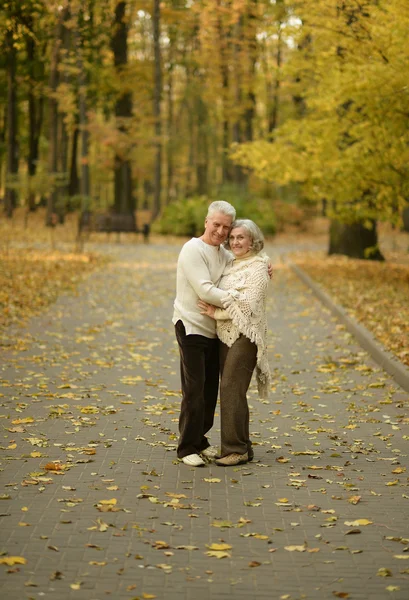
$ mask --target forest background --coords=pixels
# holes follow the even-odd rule
[[[4,209],[9,218],[19,204],[34,212],[39,205],[46,206],[46,223],[51,226],[62,223],[67,212],[75,210],[134,214],[137,209],[149,209],[158,232],[190,234],[201,227],[208,199],[225,198],[259,222],[268,234],[285,220],[305,218],[300,208],[322,211],[331,219],[331,251],[380,259],[376,235],[376,221],[386,221],[400,227],[409,192],[409,50],[406,40],[409,27],[409,5],[403,0],[194,0],[126,0],[13,0],[3,2],[0,11],[0,178]]]
[[[268,236],[289,226],[303,229],[312,216],[321,216],[329,224],[328,252],[376,262],[388,257],[378,242],[378,223],[391,228],[392,234],[409,228],[408,200],[409,196],[409,4],[404,0],[16,0],[2,0],[0,12],[0,233],[7,242],[8,262],[2,273],[3,290],[0,302],[10,319],[11,277],[21,256],[11,251],[19,217],[39,235],[39,217],[56,238],[73,219],[86,228],[105,229],[108,215],[117,229],[140,230],[147,221],[155,233],[194,236],[200,232],[208,203],[216,198],[233,202],[239,214],[256,220]],[[398,325],[387,320],[386,331],[397,326],[401,355],[406,361],[409,335],[407,296],[409,277],[407,265],[370,272],[358,263],[308,265],[304,263],[317,278],[343,271],[346,282],[367,280],[367,293],[375,294],[387,312],[393,298],[400,297]],[[351,286],[349,302],[354,306],[361,291]],[[381,282],[390,287],[379,294]]]

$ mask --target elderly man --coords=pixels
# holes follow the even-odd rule
[[[222,300],[227,294],[216,287],[225,268],[231,257],[221,244],[227,239],[236,214],[234,207],[225,201],[217,201],[210,204],[205,222],[205,230],[201,238],[193,238],[184,245],[178,258],[176,294],[173,319],[180,353],[182,400],[179,422],[180,436],[176,455],[186,464],[197,467],[205,464],[202,455],[212,458],[216,456],[216,449],[210,446],[206,436],[213,424],[218,391],[219,373],[218,341],[216,335],[215,320],[206,315],[201,314],[197,304],[200,299],[215,306],[222,307]]]

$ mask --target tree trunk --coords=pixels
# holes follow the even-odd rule
[[[135,208],[135,204],[133,196],[131,165],[129,158],[116,152],[115,158],[114,171],[114,212],[118,214],[133,214]],[[114,27],[111,43],[114,56],[114,63],[119,80],[122,76],[123,68],[127,66],[128,60],[128,27],[125,16],[126,8],[126,1],[119,1],[116,5]],[[127,91],[121,92],[116,101],[115,108],[115,113],[118,124],[118,128],[121,132],[126,133],[128,128],[127,122],[132,115],[132,100],[131,93]]]
[[[189,145],[188,156],[188,167],[186,175],[185,186],[185,196],[190,198],[193,194],[194,185],[193,180],[193,176],[195,161],[195,143],[194,120],[193,112],[192,105],[188,106],[188,141]],[[187,86],[189,81],[189,74],[188,79]]]
[[[234,72],[235,98],[237,107],[242,107],[242,76],[239,39],[240,41],[243,35],[243,20],[240,16],[234,27]],[[237,115],[232,128],[232,134],[233,142],[239,144],[243,141],[242,137],[242,125],[241,120],[242,114],[237,112]],[[240,185],[246,183],[247,177],[243,169],[238,163],[233,166],[234,180],[235,184]]]
[[[278,27],[276,62],[276,67],[277,71],[274,83],[268,99],[268,104],[269,108],[268,113],[268,133],[271,134],[277,128],[278,122],[279,95],[280,89],[280,74],[282,58],[282,44],[281,23],[279,20]]]
[[[257,38],[258,13],[257,0],[252,0],[248,5],[246,16],[246,21],[245,26],[248,33],[248,63],[247,76],[248,80],[247,89],[247,100],[244,115],[244,134],[246,142],[253,141],[254,131],[254,120],[256,112],[256,98],[255,91],[256,65],[259,58],[259,46]]]
[[[43,64],[36,60],[36,43],[31,35],[27,37],[26,43],[29,77],[28,103],[29,123],[29,136],[28,147],[27,166],[28,176],[30,180],[35,176],[37,168],[37,163],[39,156],[39,142],[42,125],[44,101],[42,97],[37,100],[34,91],[34,86],[38,78],[38,73],[36,73],[36,66],[43,68]],[[35,211],[36,207],[35,197],[36,197],[35,191],[31,189],[30,184],[27,202],[27,208],[30,212]]]
[[[170,202],[174,196],[173,182],[174,174],[173,146],[174,126],[174,112],[173,89],[173,61],[172,52],[173,48],[172,43],[172,38],[170,38],[169,59],[168,79],[167,86],[167,136],[168,136],[166,152],[167,168],[167,180],[166,201],[166,205]]]
[[[72,136],[71,154],[70,163],[70,172],[69,177],[68,192],[69,196],[79,195],[80,191],[80,185],[78,173],[77,159],[78,147],[79,135],[79,131],[78,127],[75,127]]]
[[[59,117],[59,145],[60,149],[59,154],[59,167],[61,175],[61,179],[59,185],[59,202],[56,208],[56,213],[58,217],[58,223],[62,225],[65,221],[65,216],[67,209],[66,203],[68,195],[68,179],[67,175],[68,171],[68,151],[69,137],[66,124],[65,124],[63,115],[60,112]]]
[[[7,110],[8,108],[5,102],[1,108],[0,119],[0,145],[4,148],[6,148],[6,140],[7,118]],[[0,189],[4,189],[5,187],[3,180],[3,158],[6,154],[0,151]],[[1,204],[1,199],[0,202]]]
[[[155,143],[156,149],[155,156],[154,179],[154,195],[152,215],[152,221],[156,218],[160,212],[161,194],[161,174],[162,152],[162,146],[161,107],[162,85],[161,54],[160,45],[160,0],[153,0],[153,12],[152,16],[153,32],[154,56],[154,92],[153,111],[155,122]]]
[[[229,70],[227,51],[227,46],[230,33],[224,30],[221,16],[222,12],[221,0],[218,0],[217,4],[219,9],[219,13],[217,25],[218,31],[218,40],[220,60],[220,65],[222,85],[222,95],[221,97],[223,121],[222,126],[222,184],[232,181],[232,166],[227,154],[230,143],[229,136],[229,120],[227,114],[227,101],[229,90]]]
[[[18,126],[18,116],[17,97],[16,82],[17,52],[14,44],[13,31],[12,28],[6,32],[7,53],[7,81],[8,85],[7,104],[7,168],[5,198],[5,211],[8,218],[11,218],[17,203],[17,195],[16,190],[8,186],[8,182],[13,184],[18,172],[18,144],[17,140]]]
[[[403,220],[403,230],[407,232],[409,232],[409,206],[403,210],[402,218]]]
[[[49,130],[50,134],[49,145],[49,173],[52,180],[52,188],[47,199],[46,226],[52,227],[56,225],[57,219],[56,211],[58,199],[58,125],[59,121],[58,116],[58,103],[55,97],[55,93],[57,89],[59,80],[59,72],[58,68],[60,56],[60,49],[62,41],[63,28],[62,23],[65,14],[59,16],[55,31],[54,43],[52,53],[50,70],[49,89],[50,94],[49,99],[48,111],[49,115]]]
[[[208,137],[209,125],[209,118],[207,105],[200,96],[196,98],[196,106],[195,113],[197,117],[196,153],[196,181],[197,193],[200,195],[208,195],[208,188],[209,153],[209,141]]]
[[[68,170],[69,132],[67,126],[67,121],[68,113],[58,112],[59,122],[58,128],[59,136],[59,146],[58,169],[59,173],[58,192],[59,199],[55,210],[60,224],[64,223],[67,210],[68,193],[69,185]],[[63,12],[61,30],[61,55],[63,59],[72,56],[76,49],[73,45],[74,40],[72,26],[74,16],[69,3]],[[70,69],[67,69],[63,62],[62,68],[59,68],[61,83],[68,86],[73,83]],[[82,76],[80,72],[79,79]]]
[[[382,261],[384,258],[378,247],[378,240],[376,222],[371,220],[371,228],[366,228],[362,222],[358,222],[350,224],[346,224],[333,220],[330,226],[330,241],[328,254],[341,254],[354,258],[374,260]]]
[[[81,141],[81,177],[80,182],[81,206],[81,210],[85,210],[89,209],[90,185],[89,158],[89,136],[87,110],[87,84],[88,77],[84,66],[83,53],[83,42],[78,28],[75,33],[75,41],[77,56],[77,66],[79,74],[78,107],[79,105],[79,129]],[[77,28],[80,24],[81,16],[80,11]]]

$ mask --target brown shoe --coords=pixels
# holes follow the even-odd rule
[[[248,453],[242,454],[234,453],[215,460],[215,463],[219,466],[233,466],[246,463],[248,462]]]

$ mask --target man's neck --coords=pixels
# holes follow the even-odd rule
[[[205,238],[205,234],[204,234],[198,239],[200,239],[206,244],[217,249],[218,250],[220,249],[220,245],[222,244],[215,245],[211,243]]]

